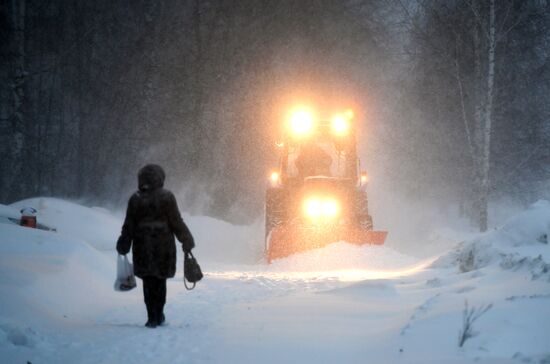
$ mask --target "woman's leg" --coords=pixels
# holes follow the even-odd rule
[[[158,321],[156,315],[157,287],[156,281],[156,277],[142,277],[143,285],[144,301],[146,306],[148,319],[146,325],[148,327],[155,327]]]
[[[163,311],[166,300],[166,279],[162,278],[157,278],[156,287],[156,312],[158,323],[162,324],[165,320],[164,312]]]

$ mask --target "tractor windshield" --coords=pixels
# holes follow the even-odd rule
[[[326,141],[310,141],[299,144],[290,148],[288,158],[288,173],[289,177],[297,177],[301,179],[312,176],[326,176],[344,178],[346,177],[346,158],[345,153],[336,149],[333,141],[328,140]]]

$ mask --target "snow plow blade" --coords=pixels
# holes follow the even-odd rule
[[[277,227],[270,233],[267,255],[268,264],[274,260],[286,257],[296,253],[324,247],[335,242],[344,241],[351,244],[360,245],[383,245],[388,233],[387,231],[376,231],[342,227],[318,228],[320,227],[297,227],[293,228]]]

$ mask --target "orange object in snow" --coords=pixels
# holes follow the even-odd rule
[[[20,221],[20,226],[23,226],[33,228],[37,228],[37,220],[36,215],[35,215],[37,211],[33,208],[28,207],[21,210],[21,214],[22,214]]]

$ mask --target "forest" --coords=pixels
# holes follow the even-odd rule
[[[167,171],[167,185],[177,193],[183,211],[216,217],[238,223],[252,222],[263,210],[265,184],[270,168],[277,163],[275,146],[284,114],[295,102],[353,107],[361,121],[361,158],[373,181],[396,195],[432,201],[458,209],[481,230],[486,230],[490,202],[505,200],[526,206],[550,193],[550,2],[543,0],[341,0],[185,0],[95,0],[1,0],[0,13],[0,204],[35,196],[52,196],[100,202],[114,206],[123,205],[135,187],[138,167],[150,162],[161,164]]]

